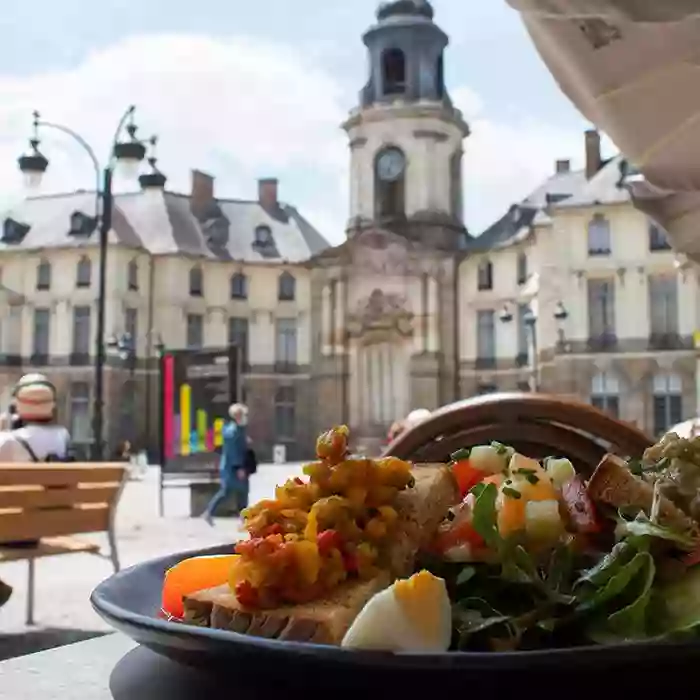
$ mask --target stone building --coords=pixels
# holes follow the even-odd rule
[[[429,1],[400,0],[382,5],[364,39],[369,58],[369,77],[343,127],[348,137],[350,177],[349,210],[346,241],[334,247],[293,207],[280,201],[276,180],[260,180],[258,200],[249,202],[216,197],[213,177],[194,170],[188,196],[156,188],[117,197],[109,256],[107,310],[107,335],[129,333],[136,341],[133,361],[110,355],[107,372],[107,429],[111,444],[126,436],[156,448],[158,388],[154,349],[160,341],[168,348],[217,347],[233,341],[244,351],[242,398],[251,406],[251,431],[265,459],[274,444],[286,444],[290,458],[307,457],[315,433],[338,421],[347,423],[368,448],[383,438],[390,423],[416,406],[431,408],[477,393],[529,388],[577,396],[655,433],[695,413],[697,371],[693,337],[698,325],[698,274],[670,251],[662,231],[632,207],[623,184],[623,159],[602,160],[598,133],[584,134],[585,169],[574,172],[566,159],[557,162],[549,179],[480,235],[467,231],[462,210],[462,161],[469,158],[469,127],[451,101],[443,78],[448,38],[435,22]],[[78,440],[89,441],[97,260],[94,194],[81,192],[29,199],[5,214],[0,242],[0,388],[5,400],[15,378],[31,366],[49,374],[63,391],[62,415]]]

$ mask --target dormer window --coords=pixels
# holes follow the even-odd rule
[[[215,248],[223,248],[228,244],[229,238],[229,220],[222,215],[218,217],[208,220],[202,224],[202,228],[207,241],[208,245]]]
[[[286,271],[280,275],[278,282],[278,301],[294,301],[295,297],[296,281],[293,275]]]
[[[95,230],[96,224],[96,219],[92,217],[87,216],[83,213],[79,211],[76,211],[71,214],[69,235],[76,236],[88,236]]]
[[[7,244],[17,244],[21,243],[26,235],[30,231],[30,226],[19,222],[11,218],[7,218],[3,224],[3,228],[2,241]]]
[[[91,261],[88,257],[84,256],[80,258],[77,264],[76,275],[76,288],[89,288],[91,285],[91,279],[92,265]]]
[[[255,245],[261,247],[267,247],[272,245],[273,241],[272,232],[269,226],[261,225],[255,228]]]

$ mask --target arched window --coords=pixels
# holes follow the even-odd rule
[[[231,299],[246,299],[248,295],[247,284],[247,279],[245,275],[241,273],[235,273],[231,276],[230,285],[230,295]]]
[[[51,286],[52,269],[49,261],[42,259],[39,263],[37,267],[36,290],[49,290]]]
[[[203,275],[201,267],[196,266],[191,269],[189,275],[189,295],[195,297],[203,297]]]
[[[479,291],[493,290],[493,266],[490,260],[484,260],[479,264],[478,273],[477,287]]]
[[[438,98],[443,98],[445,89],[444,74],[444,58],[442,52],[437,59],[436,72],[436,93]]]
[[[138,272],[138,262],[134,259],[129,262],[127,270],[127,276],[128,290],[133,291],[138,291],[139,287]]]
[[[611,254],[611,234],[609,222],[603,214],[598,213],[593,216],[588,225],[588,256],[604,256]]]
[[[296,281],[293,275],[286,271],[280,275],[278,282],[278,300],[283,301],[292,301],[295,299]]]
[[[396,217],[405,216],[405,183],[407,164],[406,158],[402,150],[394,146],[389,146],[379,151],[375,160],[375,202],[376,218]]]
[[[92,264],[90,259],[83,255],[77,263],[76,276],[76,286],[79,288],[89,288],[91,285]]]
[[[616,418],[619,417],[619,407],[620,385],[619,379],[617,375],[614,371],[602,371],[594,375],[591,382],[590,401],[592,405],[601,410],[605,411]]]
[[[674,425],[682,421],[682,378],[674,372],[660,372],[653,377],[653,423],[655,435],[661,435],[665,433]]]
[[[384,50],[382,57],[382,67],[383,91],[385,95],[401,94],[405,92],[406,86],[406,65],[405,56],[402,50],[395,48]]]

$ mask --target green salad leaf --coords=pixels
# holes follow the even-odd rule
[[[591,584],[596,587],[603,586],[625,566],[634,556],[638,551],[633,542],[627,540],[617,543],[608,554],[594,567],[584,572],[576,583],[576,588],[583,584]]]
[[[646,636],[646,615],[651,599],[656,572],[656,567],[653,559],[649,553],[640,553],[639,557],[645,557],[645,564],[642,568],[638,578],[641,582],[640,590],[637,598],[631,603],[617,612],[611,614],[608,619],[608,624],[612,630],[624,639],[634,639]]]
[[[639,552],[627,563],[621,566],[601,587],[579,594],[579,603],[577,607],[577,612],[589,612],[598,608],[625,592],[636,575],[651,563],[653,568],[653,559],[648,552]]]
[[[498,492],[497,487],[493,484],[489,484],[479,483],[471,489],[470,493],[476,497],[472,511],[472,525],[476,531],[484,540],[488,547],[495,551],[498,551],[502,540],[498,531],[496,503]]]
[[[621,513],[619,516],[616,531],[620,536],[648,537],[666,540],[672,542],[680,548],[690,551],[694,550],[698,545],[697,539],[687,534],[653,522],[643,513],[639,513],[634,519],[627,519]]]
[[[660,635],[665,635],[685,632],[700,629],[700,566],[695,566],[685,572],[684,576],[676,581],[659,585],[652,593],[652,619],[653,631]]]

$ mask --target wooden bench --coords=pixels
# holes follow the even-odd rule
[[[0,463],[0,563],[26,559],[28,566],[28,582],[26,620],[28,625],[34,624],[35,574],[35,559],[63,554],[90,553],[103,556],[99,545],[72,537],[77,534],[106,532],[109,545],[109,557],[116,573],[120,568],[114,527],[117,504],[128,478],[128,466],[120,463],[23,464],[12,463]],[[9,543],[31,542],[20,546]]]

